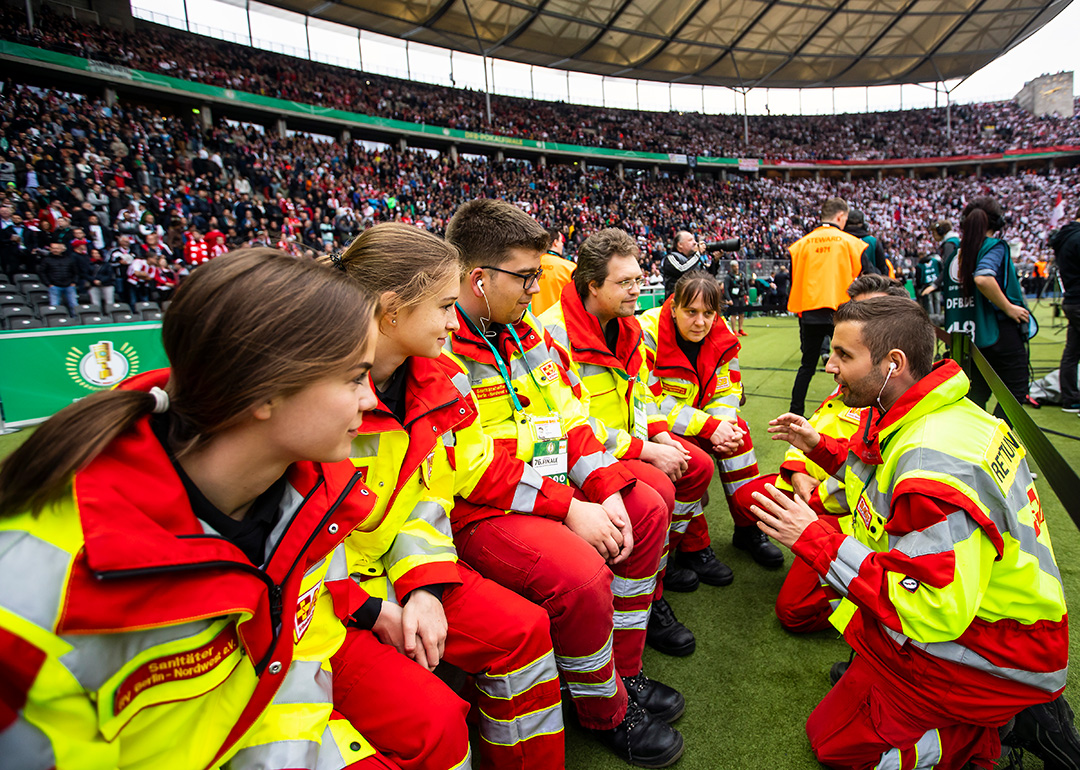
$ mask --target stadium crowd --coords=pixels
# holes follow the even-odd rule
[[[844,180],[730,177],[728,181],[677,174],[654,176],[629,170],[622,179],[608,169],[493,161],[474,156],[462,157],[456,167],[447,156],[417,149],[403,151],[354,143],[348,147],[310,135],[274,136],[255,126],[221,121],[205,134],[192,122],[124,101],[111,107],[96,99],[12,85],[0,100],[5,145],[0,152],[0,183],[6,200],[22,223],[18,244],[3,241],[7,273],[17,272],[15,262],[32,272],[55,236],[68,243],[83,238],[107,256],[122,235],[140,247],[151,234],[176,257],[189,264],[217,246],[219,251],[246,243],[274,245],[308,255],[340,250],[363,228],[382,221],[404,221],[440,234],[460,200],[479,195],[508,199],[547,225],[565,230],[571,252],[589,233],[604,227],[622,227],[637,239],[646,272],[655,275],[678,230],[693,231],[702,242],[740,236],[748,273],[768,272],[787,258],[786,247],[814,225],[815,201],[838,194],[865,211],[868,228],[880,238],[898,273],[911,273],[919,258],[935,249],[926,227],[932,220],[956,218],[968,198],[985,193],[999,197],[1012,217],[1007,237],[1021,245],[1014,253],[1025,273],[1050,254],[1046,242],[1054,194],[1080,184],[1077,169],[987,178],[911,179],[904,177]],[[87,233],[91,215],[99,229]]]
[[[742,116],[622,110],[502,96],[491,98],[492,122],[488,125],[482,92],[442,87],[343,69],[190,34],[142,22],[134,33],[47,14],[33,30],[27,29],[22,11],[7,9],[0,18],[0,35],[9,40],[105,62],[258,94],[394,119],[535,140],[632,150],[723,157],[752,157],[789,160],[909,158],[994,153],[1008,150],[1059,145],[1080,145],[1080,108],[1072,118],[1036,118],[1011,102],[956,105],[951,112],[951,146],[947,139],[945,108],[821,116],[750,116],[748,144],[744,139]]]

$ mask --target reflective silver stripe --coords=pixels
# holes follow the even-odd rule
[[[512,746],[535,737],[560,733],[563,729],[562,708],[560,703],[544,709],[521,715],[512,720],[504,721],[491,718],[480,709],[479,727],[481,736],[487,743],[504,746]]]
[[[643,325],[642,332],[643,330],[643,342],[649,349],[655,353],[657,346],[656,340],[650,330],[646,330]]]
[[[501,383],[501,376],[498,368],[492,365],[483,364],[472,359],[464,359],[465,363],[470,375],[470,385],[475,386],[482,383],[486,380],[497,378]]]
[[[734,371],[738,372],[741,371],[739,362],[739,358],[731,358],[728,363],[728,367],[729,371]]]
[[[951,551],[958,544],[970,538],[973,533],[981,529],[978,525],[965,511],[957,511],[948,515],[945,520],[937,523],[921,531],[911,532],[897,539],[891,547],[912,558]]]
[[[264,564],[281,540],[303,502],[304,497],[291,483],[287,483],[279,505],[279,518],[267,540],[264,550]]]
[[[909,643],[935,657],[963,665],[1009,680],[1018,682],[1050,693],[1055,692],[1065,686],[1068,667],[1053,672],[1035,672],[996,666],[977,653],[956,642],[944,642],[926,643],[908,639]]]
[[[755,480],[754,477],[733,482],[723,482],[723,485],[726,495],[730,496],[734,494],[739,488],[745,484]]]
[[[548,651],[545,655],[517,670],[503,675],[496,675],[484,673],[477,675],[475,681],[478,688],[489,697],[502,700],[507,700],[523,694],[538,684],[557,679],[558,673],[553,652]]]
[[[316,741],[290,740],[248,747],[238,752],[229,762],[229,770],[292,770],[312,767],[316,764],[320,747]]]
[[[873,770],[901,770],[901,758],[899,749],[893,748],[882,754],[879,761]]]
[[[83,688],[89,691],[97,690],[122,667],[141,653],[156,646],[188,637],[195,637],[219,621],[205,620],[176,625],[122,633],[93,635],[63,635],[61,639],[72,645],[72,649],[63,654],[59,660],[78,681]]]
[[[315,770],[344,770],[350,763],[343,757],[334,737],[328,724],[321,738],[321,742]]]
[[[558,354],[548,349],[547,345],[542,343],[524,351],[524,360],[531,371],[537,371],[549,360],[554,360]],[[542,337],[543,331],[537,333]]]
[[[580,364],[580,378],[584,381],[599,376],[607,376],[610,380],[614,381],[614,377],[611,368],[599,365],[587,363]]]
[[[392,565],[410,557],[421,556],[432,557],[448,555],[457,556],[456,548],[452,544],[433,544],[420,536],[399,531],[389,552],[389,560]]]
[[[511,509],[523,513],[530,513],[534,510],[538,492],[542,488],[543,478],[530,464],[520,463],[523,469],[521,477],[515,488]]]
[[[757,462],[755,453],[752,449],[748,451],[736,456],[720,459],[721,470],[729,473],[749,468]]]
[[[864,560],[873,553],[872,549],[850,536],[844,539],[837,552],[837,556],[831,563],[825,578],[832,587],[846,596],[851,582],[858,574],[859,569]]]
[[[348,559],[346,553],[344,543],[338,545],[332,553],[327,571],[323,578],[324,582],[328,582],[345,579],[349,577],[348,566]]]
[[[471,747],[467,745],[467,749],[465,758],[461,762],[449,769],[451,770],[471,770]]]
[[[564,327],[556,323],[549,323],[545,325],[546,331],[550,334],[554,341],[561,346],[569,353],[570,347],[568,333]]]
[[[660,562],[658,566],[658,572],[663,572],[666,568],[668,564],[669,554],[667,549],[667,545],[665,542],[665,549],[662,554]],[[670,530],[669,533],[666,533],[666,539],[670,540]]]
[[[422,521],[429,524],[438,532],[448,538],[452,538],[452,530],[446,510],[441,503],[433,500],[423,500],[414,506],[408,517],[407,521]]]
[[[4,759],[4,766],[21,770],[52,770],[56,764],[56,760],[52,745],[48,737],[36,726],[28,722],[21,715],[0,733],[0,754]]]
[[[374,457],[378,454],[381,434],[365,434],[360,435],[353,439],[350,451],[350,457]]]
[[[462,372],[454,374],[451,378],[451,380],[461,396],[467,396],[471,391],[471,389],[468,376]]]
[[[573,698],[590,697],[601,697],[605,698],[614,697],[617,692],[617,687],[614,670],[612,674],[606,681],[596,683],[578,682],[568,679],[567,684]]]
[[[718,405],[725,408],[723,412],[733,411],[737,410],[741,397],[739,394],[733,393],[720,397],[715,403]]]
[[[645,578],[636,579],[619,576],[614,576],[611,587],[613,596],[624,598],[629,598],[646,595],[653,595],[656,585],[656,574]]]
[[[617,460],[609,453],[605,452],[596,452],[579,457],[569,472],[570,480],[580,488],[591,474],[603,468],[616,464]]]
[[[294,661],[289,667],[285,680],[274,698],[274,704],[310,704],[331,703],[333,699],[332,674],[322,667],[319,661]]]
[[[669,529],[672,532],[683,534],[687,531],[690,521],[689,519],[673,519]]]
[[[603,646],[595,653],[579,657],[555,656],[556,665],[558,669],[565,672],[582,673],[590,673],[600,670],[612,660],[613,650],[611,633]]]
[[[643,631],[646,629],[650,611],[648,608],[644,610],[637,610],[625,611],[615,610],[613,618],[613,626],[615,630],[639,630]]]
[[[617,448],[619,441],[620,435],[626,435],[625,432],[618,429],[609,428],[605,439],[604,446],[607,451],[612,452]]]
[[[577,387],[583,385],[580,379],[573,370],[569,370],[565,373],[567,374],[567,378],[571,387]]]
[[[701,500],[690,502],[684,502],[676,501],[673,512],[673,519],[677,520],[682,519],[689,519],[702,513],[702,509]]]
[[[25,531],[10,530],[0,532],[0,586],[4,586],[4,590],[0,591],[0,606],[18,616],[46,630],[52,631],[56,622],[63,596],[64,588],[71,557],[66,551]],[[14,586],[21,586],[21,590],[14,590]]]
[[[452,431],[448,431],[442,434],[441,439],[444,447],[452,448],[456,446],[456,434]]]
[[[929,770],[937,765],[941,760],[942,756],[940,735],[937,729],[931,729],[924,734],[915,745],[916,754],[916,763],[912,770]]]
[[[661,398],[659,407],[660,411],[665,414],[670,414],[681,405],[681,402],[672,396],[666,395]]]
[[[682,406],[677,413],[671,428],[677,433],[681,435],[685,435],[692,419],[694,410],[686,406]]]

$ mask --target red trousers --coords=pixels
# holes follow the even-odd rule
[[[710,456],[694,442],[673,434],[673,438],[691,454],[687,470],[677,482],[672,482],[667,475],[651,464],[640,460],[625,460],[621,462],[632,471],[639,480],[653,488],[660,496],[671,515],[668,541],[661,557],[660,570],[661,576],[666,568],[669,552],[678,550],[691,551],[701,550],[710,544],[710,537],[701,502],[712,480],[713,464]],[[658,597],[662,586],[658,585]]]
[[[560,690],[548,628],[548,619],[541,609],[459,563],[463,583],[446,589],[442,600],[448,624],[444,660],[474,675],[480,736],[478,768],[564,768],[564,743]],[[466,717],[470,707],[436,676],[389,645],[381,643],[372,631],[350,629],[343,645],[332,661],[335,706],[377,749],[404,770],[445,770],[468,766],[469,744]]]
[[[594,729],[610,729],[620,724],[625,714],[627,697],[621,677],[635,675],[641,671],[646,626],[657,579],[657,572],[669,521],[662,498],[647,484],[637,484],[622,496],[633,527],[634,548],[627,560],[610,569],[595,549],[562,523],[541,517],[512,513],[479,521],[460,532],[455,539],[460,557],[486,577],[541,606],[550,620],[556,663],[568,685],[582,726]]]
[[[801,559],[795,558],[778,594],[775,607],[776,614],[782,626],[792,633],[806,633],[830,628],[829,617],[840,601],[840,594],[826,584],[820,575]],[[756,492],[765,493],[765,484],[777,485],[777,474],[760,476],[740,486],[734,496],[736,508],[749,512],[755,501],[752,495]],[[810,502],[822,521],[839,530],[838,517],[826,514],[815,496]]]
[[[744,506],[739,503],[735,493],[742,487],[759,476],[759,471],[752,440],[748,426],[740,416],[737,420],[737,426],[745,433],[742,442],[735,450],[725,453],[716,452],[707,438],[696,437],[692,439],[701,448],[715,457],[721,482],[732,518],[736,526],[745,526],[756,524],[757,518]]]
[[[970,761],[981,767],[989,768],[1001,752],[997,728],[956,722],[955,717],[943,708],[936,709],[924,701],[921,705],[914,702],[873,669],[861,655],[857,655],[845,673],[812,713],[807,722],[806,729],[815,757],[827,767],[846,770],[866,770],[877,767],[905,770],[957,770]]]

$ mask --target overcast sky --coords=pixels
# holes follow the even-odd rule
[[[472,88],[484,89],[484,69],[479,56],[414,44],[406,48],[403,41],[360,31],[346,27],[313,19],[306,30],[302,16],[244,0],[130,0],[135,16],[246,44],[254,38],[256,46],[307,58],[310,50],[316,59],[375,73],[447,85]],[[636,109],[742,113],[744,99],[730,90],[608,78],[489,60],[491,89],[496,93]],[[957,80],[948,84],[955,103],[1012,99],[1025,82],[1045,73],[1080,70],[1080,0],[1076,1],[1034,35],[957,86]],[[936,105],[933,86],[908,85],[865,88],[817,89],[756,89],[747,96],[745,107],[751,114],[821,114],[917,108]],[[945,95],[938,93],[938,104],[945,105]],[[250,19],[244,10],[251,7]]]

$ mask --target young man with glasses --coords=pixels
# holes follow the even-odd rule
[[[602,425],[595,429],[574,390],[581,383],[558,365],[543,326],[529,311],[549,236],[541,226],[510,203],[480,198],[460,206],[447,227],[447,240],[461,250],[465,269],[457,305],[459,326],[445,347],[469,379],[484,432],[493,439],[494,449],[528,465],[521,482],[534,478],[535,493],[508,512],[458,501],[451,515],[459,556],[480,573],[547,609],[557,664],[569,688],[580,721],[626,761],[643,767],[664,767],[674,763],[683,752],[683,737],[667,724],[682,715],[686,704],[679,692],[646,677],[641,670],[645,633],[669,520],[662,498],[604,449]]]
[[[660,494],[672,516],[669,532],[669,549],[676,549],[695,514],[700,513],[702,501],[712,477],[712,461],[700,447],[672,434],[650,388],[643,331],[634,315],[644,278],[638,261],[640,252],[632,238],[622,230],[611,228],[592,234],[579,248],[579,265],[572,284],[564,289],[559,303],[540,316],[566,368],[582,380],[582,400],[593,420],[602,424],[607,432],[606,448],[638,477]],[[695,649],[695,636],[676,619],[658,584],[647,631],[647,642],[660,652],[676,656],[690,655]],[[690,569],[669,570],[667,548],[661,557],[662,584],[672,591],[695,590],[700,578]]]

